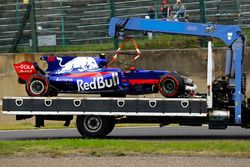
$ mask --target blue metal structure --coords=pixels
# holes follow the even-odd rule
[[[235,106],[234,121],[235,124],[241,124],[242,120],[241,121],[242,111],[242,107],[245,101],[245,92],[241,90],[243,87],[242,83],[243,77],[243,67],[244,49],[244,45],[245,39],[242,31],[239,26],[229,25],[225,25],[207,24],[199,23],[177,22],[145,19],[139,18],[117,18],[115,17],[110,20],[109,29],[109,35],[112,37],[118,37],[126,31],[144,31],[165,33],[172,34],[177,34],[197,36],[202,37],[213,38],[217,38],[222,40],[226,44],[228,48],[226,62],[226,75],[229,79],[230,84],[231,83],[234,90],[231,94],[232,100]]]
[[[242,32],[239,26],[231,25],[233,26],[224,25],[208,24],[200,23],[178,22],[166,21],[150,19],[134,18],[118,18],[114,17],[110,20],[109,27],[109,34],[111,37],[115,37],[117,31],[121,30],[122,29],[127,30],[140,31],[161,32],[161,33],[176,34],[189,35],[205,37],[211,37],[218,38],[225,42],[226,46],[230,46],[239,38],[241,38],[241,32]]]

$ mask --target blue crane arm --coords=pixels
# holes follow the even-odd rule
[[[199,23],[179,22],[165,21],[152,19],[132,18],[118,18],[114,17],[110,20],[109,27],[109,36],[114,37],[116,36],[117,31],[122,30],[143,31],[158,32],[172,34],[177,34],[190,35],[204,37],[209,37],[218,38],[225,42],[226,45],[229,46],[233,44],[235,40],[237,40],[241,34],[241,29],[239,26],[231,25],[227,25],[205,24]]]
[[[234,115],[235,119],[235,124],[240,124],[242,120],[241,121],[242,111],[242,104],[244,104],[245,96],[245,92],[241,90],[243,86],[242,82],[243,70],[244,46],[245,39],[240,27],[233,25],[223,25],[209,24],[197,23],[179,22],[156,20],[152,19],[132,18],[118,18],[114,17],[110,20],[109,29],[109,35],[112,37],[118,37],[121,31],[144,31],[165,33],[172,34],[176,34],[197,36],[204,37],[221,39],[228,47],[227,57],[226,64],[226,74],[233,83],[235,83],[234,88],[234,92],[232,92],[234,97],[235,107],[235,111]]]

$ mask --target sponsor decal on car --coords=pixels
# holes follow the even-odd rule
[[[35,69],[34,65],[32,63],[28,62],[23,62],[25,63],[18,64],[14,64],[15,67],[18,73],[32,73]]]
[[[67,78],[62,78],[58,77],[57,76],[56,81],[61,82],[73,82],[73,79]]]
[[[110,78],[105,79],[103,76],[97,77],[93,77],[93,80],[91,82],[87,82],[81,79],[78,79],[77,82],[77,87],[79,92],[82,91],[95,90],[100,89],[109,88],[119,85],[119,78],[118,73],[114,72],[111,73],[112,77]]]
[[[60,74],[69,73],[76,69],[80,72],[81,72],[92,69],[96,69],[98,68],[98,64],[96,62],[94,58],[90,57],[77,57],[73,59],[65,64],[62,64],[63,58],[59,57],[56,57],[56,58],[59,62],[59,66],[62,68],[57,71],[56,70],[56,74]]]

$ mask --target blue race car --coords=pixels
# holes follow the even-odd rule
[[[28,96],[55,96],[59,93],[81,93],[100,94],[105,97],[124,97],[128,94],[137,95],[155,93],[160,92],[163,96],[171,98],[176,97],[185,97],[193,95],[196,87],[191,79],[174,72],[159,70],[145,70],[132,68],[127,71],[123,71],[119,68],[107,67],[108,60],[104,54],[100,54],[100,57],[87,57],[61,56],[41,56],[41,60],[46,61],[48,65],[47,71],[44,71],[39,67],[37,63],[29,62],[23,62],[13,65],[18,75],[19,84],[20,83],[25,85]]]

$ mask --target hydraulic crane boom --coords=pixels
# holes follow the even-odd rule
[[[142,31],[158,32],[172,34],[193,35],[193,36],[208,37],[218,38],[224,41],[228,47],[229,46],[232,45],[238,38],[242,36],[242,32],[239,26],[218,25],[212,24],[197,23],[183,22],[179,22],[165,21],[152,19],[132,18],[114,18],[116,17],[112,18],[109,24],[109,35],[114,38],[121,29],[125,30]]]
[[[157,20],[153,19],[131,18],[117,18],[115,17],[110,20],[109,29],[109,35],[116,38],[120,36],[122,31],[140,31],[157,32],[171,34],[176,34],[197,36],[201,37],[216,38],[220,39],[226,44],[228,48],[226,58],[226,67],[225,74],[228,78],[228,82],[232,88],[231,94],[228,96],[232,97],[231,101],[234,101],[234,118],[235,124],[241,124],[242,111],[243,105],[245,101],[245,94],[243,80],[243,69],[244,47],[245,39],[241,29],[239,26],[231,25],[223,25],[209,24],[197,23],[177,22]]]

